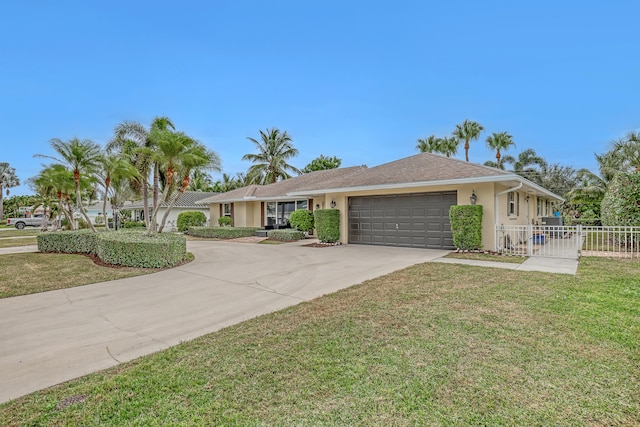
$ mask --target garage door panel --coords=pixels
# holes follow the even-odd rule
[[[399,195],[373,196],[354,197],[349,199],[349,222],[358,224],[358,227],[350,227],[349,243],[354,243],[450,249],[454,248],[448,216],[449,208],[457,203],[457,192],[418,193]]]

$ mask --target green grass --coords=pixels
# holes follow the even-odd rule
[[[37,241],[35,236],[31,236],[26,238],[0,238],[0,248],[17,247],[21,246],[36,245]]]
[[[465,259],[472,260],[489,261],[509,263],[520,264],[526,260],[526,257],[516,256],[509,256],[497,255],[481,253],[475,253],[471,252],[463,253],[451,252],[444,257],[448,258]]]
[[[20,237],[29,236],[35,236],[41,233],[40,229],[36,228],[31,228],[20,230],[13,228],[8,230],[4,230],[0,232],[0,238]]]
[[[0,406],[0,425],[219,425],[268,426],[293,425],[325,426],[504,425],[640,425],[640,263],[590,258],[582,258],[577,276],[515,271],[436,263],[417,265],[321,298],[239,324],[159,353],[48,389]]]
[[[65,254],[22,253],[18,254],[9,254],[0,256],[0,298],[4,298],[47,291],[72,287],[152,273],[159,270],[155,269],[131,268],[114,268],[96,265],[91,259],[83,255]]]

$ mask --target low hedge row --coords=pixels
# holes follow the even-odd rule
[[[172,267],[182,262],[186,257],[186,240],[184,236],[166,233],[147,236],[139,231],[100,232],[94,233],[88,230],[80,230],[76,231],[64,231],[52,233],[42,233],[37,236],[38,248],[40,252],[70,253],[91,254],[96,255],[105,263],[130,267],[153,268]]]
[[[168,233],[161,233],[148,236],[141,233],[128,232],[124,233],[104,233],[99,235],[98,239],[97,256],[107,264],[147,268],[155,268],[172,267],[182,262],[186,257],[186,240],[184,236]]]
[[[305,239],[305,235],[302,231],[291,229],[284,229],[280,230],[270,230],[267,234],[269,239],[273,240],[286,241],[294,241],[301,240]]]
[[[260,228],[254,227],[189,227],[187,234],[197,237],[216,238],[224,239],[245,237],[254,236],[256,230],[260,230]]]
[[[39,252],[70,253],[90,254],[93,255],[97,254],[97,241],[98,235],[103,233],[95,233],[87,229],[73,231],[63,231],[48,233],[41,233],[37,235],[37,241]]]

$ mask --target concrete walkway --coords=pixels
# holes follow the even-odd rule
[[[472,260],[453,258],[439,258],[432,261],[441,263],[460,264],[487,267],[525,271],[533,271],[562,274],[568,274],[575,275],[577,271],[579,261],[577,259],[563,258],[535,257],[530,257],[520,264],[477,260]]]
[[[300,303],[406,267],[444,256],[448,251],[354,245],[320,248],[302,247],[298,244],[267,245],[214,241],[188,241],[188,250],[195,255],[195,261],[177,268],[143,276],[24,296],[0,299],[0,403],[34,391],[152,353],[254,317]]]

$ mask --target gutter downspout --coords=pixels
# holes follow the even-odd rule
[[[496,253],[498,250],[498,231],[499,217],[498,202],[499,196],[521,189],[523,187],[523,183],[521,182],[514,187],[508,189],[501,192],[495,194],[494,199],[494,214],[495,222],[494,226],[495,230],[495,239],[494,244]]]

